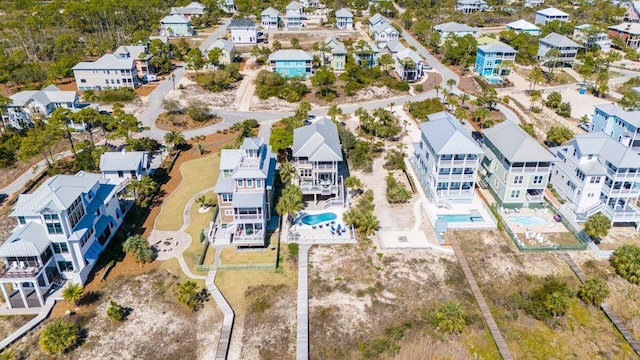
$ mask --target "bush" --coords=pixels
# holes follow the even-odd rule
[[[454,301],[450,301],[441,305],[435,315],[435,324],[438,330],[447,333],[462,333],[467,323],[467,319],[468,317],[460,303]]]
[[[566,102],[562,102],[564,103],[561,103],[556,111],[557,114],[564,117],[570,117],[571,115],[571,107],[570,103]]]
[[[200,73],[196,78],[197,83],[205,89],[214,92],[219,92],[231,89],[233,84],[243,79],[243,76],[239,73],[239,64],[231,64],[221,69],[208,72]]]
[[[48,353],[55,353],[59,354],[63,353],[75,345],[79,337],[79,333],[80,329],[77,325],[59,320],[53,320],[50,324],[45,327],[41,333],[39,339],[39,344],[42,350]]]
[[[209,300],[209,294],[206,288],[199,289],[196,283],[192,281],[185,281],[187,282],[177,284],[177,298],[178,302],[187,306],[187,308],[193,311],[196,311],[202,307],[204,302]]]
[[[584,232],[592,238],[596,238],[606,236],[611,227],[611,222],[607,216],[601,213],[596,213],[588,218],[584,226]]]
[[[414,90],[417,92],[423,92],[424,90],[424,88],[422,84],[418,84],[414,86]]]
[[[545,280],[541,287],[537,288],[529,295],[523,293],[523,298],[529,300],[524,304],[524,309],[527,314],[538,320],[547,320],[564,315],[569,305],[568,301],[574,294],[565,282],[554,276],[548,276]]]
[[[288,249],[291,256],[297,257],[299,253],[299,245],[296,243],[289,243],[288,245]]]
[[[386,154],[385,159],[386,161],[384,165],[383,165],[385,169],[390,170],[399,170],[406,171],[406,165],[404,159],[404,153],[401,151],[392,149]]]
[[[204,122],[215,116],[210,113],[208,106],[204,102],[197,100],[192,100],[188,105],[186,109],[188,115],[193,121],[200,122]]]
[[[120,88],[112,89],[105,89],[98,92],[97,95],[99,97],[99,101],[111,103],[116,102],[124,102],[131,101],[136,98],[136,94],[133,88],[125,87]]]
[[[640,247],[633,244],[627,244],[616,249],[610,259],[612,265],[618,274],[630,282],[634,284],[640,285]]]
[[[398,182],[390,172],[386,179],[387,187],[386,192],[386,196],[389,203],[403,203],[407,202],[411,199],[412,195],[410,191],[401,183]]]
[[[124,251],[129,254],[133,254],[136,262],[143,263],[147,263],[153,261],[154,253],[149,244],[146,238],[139,235],[129,236],[125,241],[122,246]]]
[[[256,95],[261,99],[267,99],[271,97],[276,97],[291,102],[296,102],[302,100],[303,97],[310,92],[308,87],[298,79],[287,79],[276,73],[265,70],[261,70],[258,74],[255,81],[256,87]]]
[[[107,310],[107,314],[108,318],[114,321],[124,321],[127,313],[127,310],[122,306],[113,301],[110,301],[110,304]]]
[[[409,113],[415,118],[423,121],[427,121],[427,115],[439,112],[444,110],[443,104],[436,98],[431,98],[422,101],[416,102],[411,102],[408,106]]]
[[[579,286],[578,297],[587,304],[590,305],[600,306],[609,295],[609,291],[607,283],[598,278],[589,279],[589,280]]]

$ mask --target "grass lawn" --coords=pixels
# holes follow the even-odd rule
[[[216,153],[202,158],[186,162],[179,168],[183,176],[183,180],[176,189],[164,202],[160,213],[156,219],[155,229],[159,230],[174,231],[179,229],[183,223],[183,218],[182,213],[189,199],[199,192],[207,188],[214,186],[219,173],[219,154]]]
[[[268,248],[263,251],[252,252],[236,251],[231,247],[223,249],[220,255],[221,257],[222,264],[267,264],[275,262],[277,253],[276,250],[271,250],[273,246]]]

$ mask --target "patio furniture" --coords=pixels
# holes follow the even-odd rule
[[[24,261],[20,261],[19,264],[19,268],[22,269],[26,269],[26,265],[25,265]]]
[[[331,229],[330,231],[331,235],[335,235],[335,230]]]
[[[15,269],[19,266],[18,265],[17,261],[13,261],[10,266],[10,269]]]
[[[318,226],[319,228],[323,228],[323,224],[319,224]]]
[[[519,208],[515,208],[513,209],[515,213],[519,213],[520,211],[520,209]]]
[[[312,225],[312,229],[316,229],[318,227],[316,225]]]
[[[556,222],[561,222],[562,220],[562,218],[560,214],[556,214],[553,218]]]
[[[337,230],[340,231],[342,227],[341,228],[341,224],[338,224],[337,226]]]

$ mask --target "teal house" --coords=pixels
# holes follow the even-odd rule
[[[312,58],[306,51],[295,49],[287,49],[285,50],[279,50],[269,55],[268,60],[271,71],[275,72],[284,77],[301,77],[308,78],[312,73]]]
[[[491,82],[498,82],[501,80],[497,77],[509,74],[513,65],[517,51],[508,45],[501,43],[478,46],[474,71]]]
[[[192,36],[194,32],[190,20],[180,15],[172,15],[164,17],[160,22],[161,24],[160,34],[161,36],[178,37]]]

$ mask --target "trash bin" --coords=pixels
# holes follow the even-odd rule
[[[580,95],[584,95],[586,93],[586,89],[587,88],[583,87],[579,89],[579,93]]]

